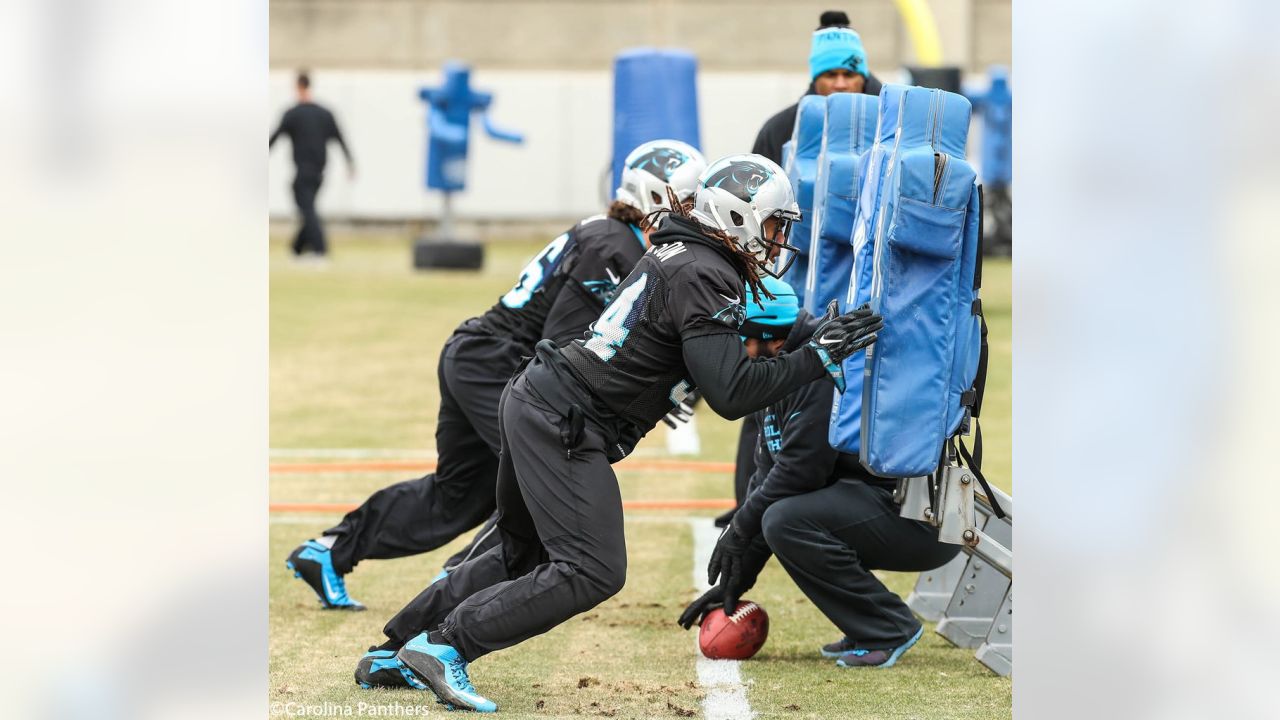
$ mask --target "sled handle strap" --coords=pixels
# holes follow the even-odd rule
[[[971,406],[972,416],[976,419],[980,414],[987,376],[989,351],[988,344],[988,327],[985,321],[985,317],[979,314],[980,324],[980,350],[973,388],[976,396]]]
[[[977,184],[978,204],[978,229],[977,250],[975,262],[974,279],[973,288],[976,292],[981,286],[984,250],[983,246],[984,238],[984,202],[983,185]]]
[[[982,442],[980,426],[976,426],[974,433],[974,453],[971,455],[966,447],[962,438],[958,438],[958,446],[959,452],[969,470],[973,473],[986,494],[991,506],[993,514],[998,518],[1002,519],[1006,517],[1006,514],[999,504],[989,483],[981,471],[982,449]]]

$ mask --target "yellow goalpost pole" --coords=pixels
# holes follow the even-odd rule
[[[917,61],[921,66],[934,67],[942,65],[942,52],[936,22],[927,0],[893,0],[907,28],[916,54]]]

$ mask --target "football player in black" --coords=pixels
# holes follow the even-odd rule
[[[696,386],[715,413],[737,419],[826,374],[841,383],[840,362],[849,354],[873,342],[881,321],[868,310],[824,318],[808,343],[783,357],[751,362],[740,340],[744,284],[760,293],[760,276],[784,272],[794,249],[785,243],[789,227],[799,214],[789,181],[778,165],[758,155],[734,155],[716,162],[702,175],[691,214],[677,206],[663,218],[648,250],[586,336],[563,347],[540,341],[534,358],[503,393],[501,413],[502,453],[498,475],[499,545],[461,564],[445,578],[427,588],[386,625],[382,651],[396,650],[404,680],[415,688],[432,690],[441,702],[453,708],[492,712],[497,705],[477,692],[468,679],[467,663],[542,633],[614,595],[624,585],[627,563],[620,492],[611,464],[625,457],[642,437]]]
[[[745,500],[716,544],[708,567],[709,581],[716,584],[688,606],[677,622],[687,629],[716,607],[737,608],[740,596],[750,589],[771,555],[775,555],[799,588],[845,636],[820,650],[840,667],[890,667],[921,637],[923,627],[903,600],[875,577],[872,570],[927,571],[947,563],[960,551],[959,546],[939,542],[936,527],[901,516],[892,494],[897,480],[874,477],[861,466],[857,455],[834,450],[827,441],[834,388],[822,380],[809,383],[755,413],[761,430],[756,439],[755,468]],[[799,307],[793,290],[781,280],[770,280],[765,286],[776,299],[749,306],[741,334],[751,357],[770,357],[793,352],[808,342],[819,321]]]
[[[681,201],[691,198],[705,161],[697,150],[677,140],[656,140],[637,147],[628,158],[614,202],[606,214],[587,218],[553,240],[525,267],[516,285],[483,315],[464,321],[445,344],[437,366],[441,399],[436,429],[437,471],[380,489],[320,537],[301,544],[289,557],[286,564],[315,591],[325,609],[364,610],[364,606],[348,597],[343,577],[362,560],[404,557],[436,549],[483,522],[495,509],[494,489],[500,448],[498,411],[501,394],[523,358],[533,355],[533,345],[544,337],[561,344],[581,335],[602,310],[647,248],[646,232],[640,229],[646,214],[668,207],[670,195]],[[483,549],[485,540],[496,545],[496,536],[482,536],[475,550]]]

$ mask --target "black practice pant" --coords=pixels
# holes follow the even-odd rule
[[[316,201],[323,179],[322,173],[300,170],[295,177],[293,184],[294,198],[300,214],[300,226],[291,247],[294,255],[300,255],[304,253],[326,254],[327,248],[322,222],[316,209]]]
[[[443,568],[450,571],[467,560],[479,555],[494,547],[500,545],[500,536],[497,529],[498,512],[494,511],[485,523],[468,544],[445,561]]]
[[[759,441],[760,429],[757,414],[753,412],[744,417],[741,426],[735,465],[735,482],[734,489],[736,505],[741,506],[748,493],[749,482],[755,470],[755,454]]]
[[[617,593],[626,581],[626,559],[622,505],[617,479],[606,457],[603,436],[590,420],[574,439],[570,422],[530,392],[523,375],[517,376],[504,396],[501,417],[503,448],[497,482],[499,545],[453,569],[447,577],[429,585],[383,628],[393,647],[402,645],[421,632],[435,630],[468,661],[534,637],[595,606]]]
[[[944,565],[960,551],[960,546],[938,542],[936,527],[901,517],[890,490],[854,480],[841,480],[824,489],[783,499],[770,506],[763,516],[762,530],[771,550],[803,593],[860,649],[887,649],[900,645],[922,627],[904,601],[875,578],[871,570],[924,572]]]
[[[436,472],[378,490],[325,534],[338,536],[331,553],[337,573],[346,575],[360,560],[404,557],[436,549],[483,522],[495,509],[494,489],[500,448],[498,410],[503,389],[517,369],[525,348],[500,336],[457,332],[444,344],[437,370],[441,400],[435,436],[438,457]]]

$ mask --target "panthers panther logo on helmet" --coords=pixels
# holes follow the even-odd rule
[[[773,174],[767,167],[751,161],[741,160],[727,165],[708,177],[704,183],[705,187],[714,187],[723,189],[744,202],[752,202],[758,190]]]
[[[646,152],[634,161],[629,167],[646,171],[664,182],[670,182],[673,172],[689,160],[687,155],[674,148],[668,147],[659,147]]]

